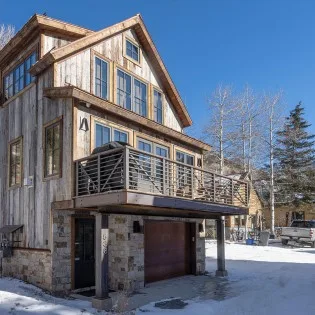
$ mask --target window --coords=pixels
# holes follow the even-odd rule
[[[31,74],[29,72],[30,67],[36,63],[36,53],[34,52],[27,60],[26,58],[25,65],[26,76],[25,81],[25,86],[29,85],[29,84],[35,80],[35,77],[31,76]]]
[[[117,69],[117,104],[127,109],[135,112],[142,116],[147,117],[147,85],[144,83],[119,69]]]
[[[12,72],[4,78],[4,92],[5,100],[9,99],[10,98],[14,95],[14,91],[13,72]]]
[[[154,91],[154,120],[159,123],[162,124],[163,122],[163,110],[162,95],[159,91],[155,90]]]
[[[159,156],[168,158],[169,156],[169,149],[166,147],[156,143],[140,138],[138,138],[138,143],[137,145],[139,150],[146,151],[144,152],[152,153]]]
[[[147,86],[143,83],[140,81],[136,79],[134,79],[134,111],[142,116],[146,117],[147,115]]]
[[[95,57],[95,95],[104,99],[108,99],[108,63],[101,59],[97,57]]]
[[[194,163],[194,158],[193,156],[180,151],[176,151],[176,161],[179,162],[190,165],[192,165],[193,167]]]
[[[22,174],[22,138],[12,141],[9,145],[9,187],[21,186]]]
[[[4,92],[4,100],[6,101],[7,100],[22,90],[32,82],[36,79],[30,75],[29,70],[34,63],[35,65],[35,63],[37,59],[37,55],[35,51],[34,53],[29,56],[25,61],[20,64],[14,69],[4,77],[4,84],[3,88]]]
[[[98,147],[104,144],[109,143],[111,138],[110,135],[110,128],[99,124],[96,124],[96,147]]]
[[[177,182],[180,189],[186,189],[186,187],[190,185],[192,181],[191,174],[191,167],[187,167],[182,165],[177,165]],[[190,155],[180,151],[176,151],[176,161],[185,164],[192,166],[194,165],[194,157]]]
[[[131,76],[118,69],[117,72],[117,104],[129,110],[131,110]]]
[[[96,132],[95,143],[95,147],[98,147],[103,145],[112,141],[119,141],[123,142],[128,143],[128,132],[125,132],[120,130],[116,128],[112,128],[99,123],[96,123]]]
[[[139,50],[139,46],[130,41],[131,40],[126,39],[126,53],[125,51],[126,56],[127,56],[139,63],[140,63],[140,57]]]
[[[48,177],[57,175],[61,175],[61,160],[62,156],[61,152],[62,144],[62,121],[60,118],[58,121],[49,125],[45,129],[45,177]]]
[[[114,141],[118,141],[128,143],[128,134],[125,132],[124,132],[114,129]]]
[[[19,92],[20,91],[24,88],[24,64],[21,64],[20,66],[15,69],[14,74],[14,78],[15,82],[14,89],[15,93]]]

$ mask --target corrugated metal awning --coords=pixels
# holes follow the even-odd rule
[[[17,230],[23,227],[23,225],[5,225],[7,226],[2,226],[4,227],[0,228],[0,233],[6,234],[15,232]]]

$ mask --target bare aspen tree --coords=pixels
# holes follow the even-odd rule
[[[239,138],[241,142],[242,150],[242,159],[243,173],[248,172],[250,180],[252,177],[252,173],[251,175],[253,161],[254,157],[253,152],[253,144],[254,138],[257,133],[254,129],[256,127],[255,120],[259,113],[257,107],[256,101],[256,97],[252,89],[246,84],[244,90],[238,98],[239,108]],[[245,215],[245,235],[247,238],[248,230],[247,226],[248,224],[248,217],[249,216]]]
[[[276,133],[282,125],[283,119],[282,93],[281,91],[274,94],[264,94],[262,101],[262,106],[265,113],[265,117],[266,125],[264,128],[264,140],[268,154],[269,166],[269,186],[270,198],[269,205],[270,203],[271,225],[271,234],[274,235],[275,221],[275,178],[274,165],[275,159],[274,152],[276,144]]]
[[[236,104],[232,96],[232,88],[229,86],[225,86],[219,85],[214,92],[209,100],[210,117],[210,121],[204,130],[204,135],[210,142],[217,154],[219,161],[219,173],[222,175],[224,172],[224,162],[231,152],[233,142],[235,135],[234,131],[235,125],[234,123],[237,112],[236,109]]]
[[[6,25],[2,24],[1,26],[0,24],[0,50],[6,45],[15,34],[15,30],[14,26],[10,25]]]

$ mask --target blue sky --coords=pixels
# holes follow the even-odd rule
[[[240,89],[247,83],[258,91],[284,89],[285,99],[289,109],[301,100],[306,110],[306,118],[312,123],[315,119],[315,21],[314,17],[315,1],[311,0],[180,0],[154,0],[84,1],[61,0],[48,1],[31,0],[33,1],[6,1],[0,12],[0,23],[13,24],[18,29],[35,13],[45,13],[49,16],[97,30],[127,18],[137,13],[141,13],[157,47],[190,113],[195,125],[190,132],[195,136],[199,136],[208,116],[206,99],[219,83],[232,84],[236,89]],[[315,134],[315,123],[311,129]]]

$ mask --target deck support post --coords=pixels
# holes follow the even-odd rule
[[[99,310],[104,310],[109,311],[112,307],[112,301],[108,294],[108,253],[109,231],[108,215],[100,213],[95,213],[95,277],[95,288],[96,292],[95,296],[92,300],[92,306]]]
[[[225,277],[229,274],[228,273],[225,268],[225,218],[226,217],[222,216],[220,218],[216,220],[217,240],[217,267],[216,276],[219,277]]]

